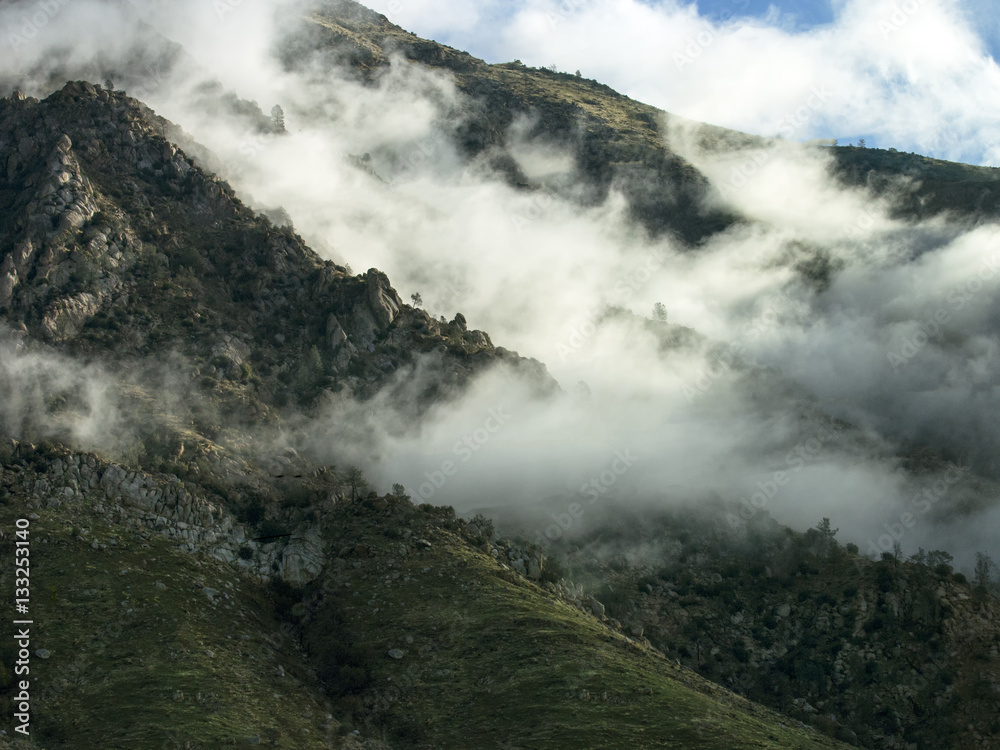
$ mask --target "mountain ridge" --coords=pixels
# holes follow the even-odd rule
[[[893,553],[872,561],[834,543],[828,524],[798,535],[759,513],[737,533],[701,518],[661,519],[608,507],[597,531],[542,549],[527,528],[457,517],[452,509],[412,501],[401,484],[380,492],[354,463],[372,429],[362,410],[403,403],[390,428],[419,431],[422,415],[464,393],[477,377],[501,369],[539,399],[563,397],[544,365],[498,346],[457,312],[449,323],[405,302],[378,268],[359,275],[314,253],[295,232],[248,208],[211,169],[211,154],[136,99],[81,79],[39,100],[19,94],[0,100],[0,318],[11,330],[0,341],[5,398],[0,410],[0,515],[7,530],[22,516],[34,523],[40,643],[37,742],[0,740],[0,747],[214,747],[234,745],[367,748],[488,747],[830,747],[992,746],[998,728],[987,710],[996,691],[1000,617],[988,589],[957,576],[938,551],[907,563]],[[678,237],[688,250],[745,219],[726,210],[706,209],[714,189],[708,179],[663,140],[673,117],[577,76],[510,63],[495,66],[405,32],[378,15],[348,0],[322,4],[305,15],[307,31],[282,48],[289,71],[328,55],[370,85],[399,60],[449,71],[463,97],[464,118],[451,132],[463,155],[524,192],[551,188],[528,179],[510,153],[511,125],[527,117],[529,139],[570,148],[581,191],[571,199],[592,206],[620,189],[648,234]],[[894,196],[901,181],[915,187],[896,204],[898,215],[976,223],[994,216],[994,172],[887,152],[840,148],[831,151],[843,182]],[[750,151],[771,141],[705,125],[698,135],[709,149]],[[666,353],[700,336],[691,329],[642,319]],[[209,88],[254,127],[281,139],[258,106]],[[666,550],[659,560],[616,553],[653,538]],[[136,703],[127,717],[98,710],[124,694]],[[911,457],[914,471],[946,465],[932,452]],[[338,428],[360,445],[355,454],[331,444]],[[10,709],[14,681],[0,670],[0,699]],[[810,265],[817,289],[837,270]],[[362,156],[350,162],[373,179],[382,179]],[[331,421],[309,433],[302,425],[322,413]],[[12,555],[13,538],[3,530],[0,545]],[[346,416],[327,407],[356,402]],[[898,652],[911,661],[882,668]],[[752,371],[772,389],[779,378]]]

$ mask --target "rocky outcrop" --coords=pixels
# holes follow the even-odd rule
[[[379,331],[385,330],[394,321],[402,306],[402,302],[395,290],[392,288],[386,275],[373,268],[366,273],[366,281],[369,304]]]
[[[328,321],[328,330],[335,352],[341,348],[336,342],[344,343],[343,339],[348,339],[356,349],[370,353],[374,351],[376,341],[398,317],[403,305],[397,293],[391,286],[387,277],[376,269],[370,269],[364,277],[364,298],[356,301],[347,318],[348,327],[345,333],[334,317],[332,328]]]
[[[42,452],[26,442],[8,441],[0,447],[4,456],[9,456],[6,469],[18,477],[21,488],[33,498],[28,506],[56,508],[90,505],[109,522],[167,536],[189,553],[202,553],[237,566],[259,580],[267,581],[276,573],[291,584],[302,585],[316,578],[324,568],[325,557],[319,526],[301,525],[288,537],[255,541],[250,530],[221,505],[207,500],[196,485],[190,485],[171,475],[158,475],[132,470],[90,455],[58,450]]]
[[[85,292],[74,296],[60,299],[50,305],[46,310],[42,323],[42,329],[50,340],[59,340],[75,337],[81,330],[85,322],[94,316],[101,307],[101,297]]]
[[[0,244],[0,307],[22,320],[31,318],[31,310],[44,307],[39,333],[52,342],[76,337],[84,325],[124,286],[119,274],[134,258],[139,247],[132,234],[90,224],[98,213],[99,194],[85,173],[72,138],[54,127],[53,122],[42,123],[37,101],[15,96],[0,103],[0,163],[7,167],[0,172],[0,180],[15,196],[5,221],[7,232]],[[72,93],[81,89],[66,87]]]

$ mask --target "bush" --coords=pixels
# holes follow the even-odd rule
[[[306,645],[316,667],[318,676],[333,694],[339,697],[360,693],[372,685],[377,655],[372,648],[360,644],[341,616],[339,610],[339,603],[335,601],[326,601],[317,613],[314,626],[310,629]]]
[[[876,566],[876,584],[881,592],[886,593],[892,591],[895,587],[895,582],[893,572],[888,564],[884,561]]]
[[[565,571],[559,561],[553,558],[545,558],[540,581],[555,583],[566,577]]]
[[[260,499],[255,498],[247,504],[236,511],[236,518],[242,523],[248,526],[256,526],[263,520],[265,511],[264,505]]]

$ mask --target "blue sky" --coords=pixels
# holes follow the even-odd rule
[[[817,25],[831,23],[834,19],[834,12],[829,2],[790,2],[774,3],[761,0],[705,0],[696,4],[703,15],[713,20],[720,20],[730,18],[735,15],[763,18],[772,16],[777,12],[782,22],[798,29],[807,29]]]
[[[791,139],[836,138],[848,143],[864,137],[869,145],[1000,167],[1000,19],[988,0],[825,0],[769,3],[762,0],[703,0],[698,4],[666,0],[374,0],[368,4],[405,28],[496,63],[520,58],[526,65],[555,65],[561,70],[581,72],[639,100],[689,118],[764,135],[781,132]],[[802,110],[818,90],[823,93],[821,107]]]

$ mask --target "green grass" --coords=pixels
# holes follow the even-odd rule
[[[400,543],[387,540],[383,524],[400,523],[399,515],[371,524],[374,513],[357,508],[344,510],[338,533],[369,548],[365,557],[343,561],[324,585],[328,593],[324,607],[337,609],[357,650],[372,655],[372,686],[359,696],[359,719],[395,728],[402,747],[483,748],[727,748],[831,748],[844,746],[811,732],[789,726],[794,723],[737,697],[669,661],[519,577],[457,535],[417,514],[401,523],[434,543],[432,549],[399,554]],[[319,652],[330,626],[323,607],[304,625],[307,642]],[[403,659],[388,658],[389,649],[403,649]]]
[[[136,533],[98,523],[86,508],[68,515],[65,508],[41,511],[30,526],[32,649],[45,648],[52,653],[46,660],[31,656],[33,739],[40,748],[211,748],[245,744],[255,734],[267,747],[325,748],[336,728],[322,729],[328,710],[296,647],[296,641],[283,632],[259,586],[240,578],[230,566],[188,555],[163,538],[140,539]],[[0,508],[0,527],[6,532],[4,560],[9,560],[11,530],[18,513],[16,501]],[[221,592],[214,605],[198,587],[199,583]],[[70,535],[73,528],[89,527],[90,533],[84,542]],[[3,595],[11,594],[11,570],[3,570]],[[11,690],[3,689],[3,715],[10,716]],[[10,669],[11,652],[4,648],[4,663]],[[94,538],[108,547],[91,549]],[[279,663],[286,671],[286,677],[276,676]]]

